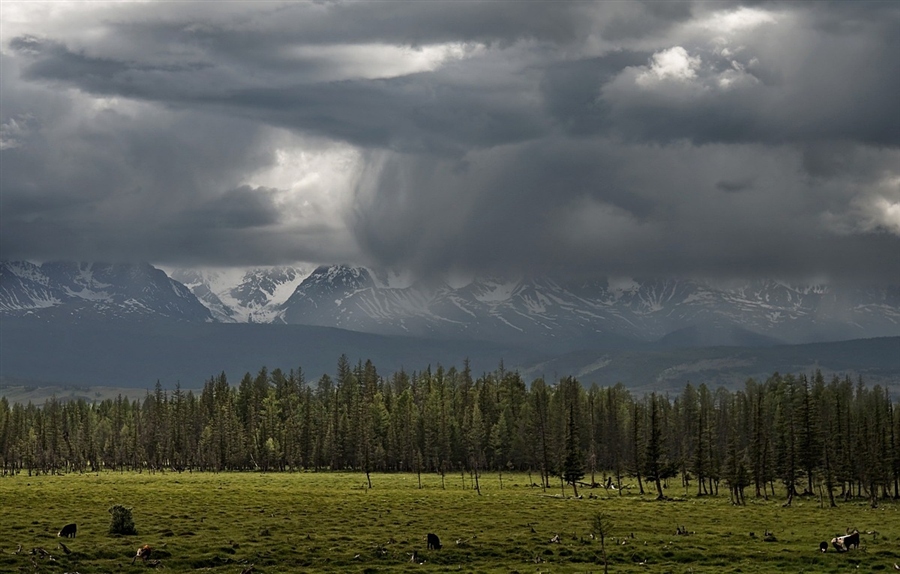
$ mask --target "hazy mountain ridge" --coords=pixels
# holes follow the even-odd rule
[[[546,361],[537,361],[523,368],[523,375],[530,379],[540,376],[550,380],[571,374],[586,384],[596,382],[603,385],[621,382],[633,390],[655,391],[676,390],[688,382],[738,387],[748,379],[764,380],[775,372],[809,375],[820,369],[827,377],[836,376],[862,377],[869,385],[879,384],[889,387],[900,385],[900,337],[881,337],[877,338],[793,345],[774,345],[762,347],[708,346],[689,348],[651,348],[605,351],[587,350],[558,355]]]
[[[727,289],[699,281],[676,279],[642,279],[610,283],[607,279],[566,283],[545,277],[476,279],[463,287],[417,283],[399,288],[379,286],[367,270],[342,266],[321,266],[305,279],[283,306],[282,317],[286,323],[329,325],[367,332],[457,338],[475,338],[531,346],[574,349],[613,344],[621,340],[654,341],[669,336],[669,344],[676,344],[677,334],[693,328],[689,342],[705,337],[718,344],[798,343],[900,334],[900,288],[841,288],[825,285],[794,286],[781,281],[757,281]]]
[[[199,388],[205,380],[224,372],[233,383],[246,373],[256,373],[261,368],[301,369],[311,384],[324,374],[334,375],[339,357],[345,353],[352,362],[372,360],[383,377],[404,368],[408,372],[438,365],[460,367],[467,358],[474,373],[494,370],[502,359],[506,368],[519,370],[527,381],[540,376],[551,382],[570,375],[587,385],[609,386],[621,383],[637,391],[680,389],[686,382],[738,388],[750,377],[763,380],[774,372],[811,374],[818,368],[827,376],[862,376],[867,383],[896,388],[900,385],[900,337],[868,339],[815,344],[756,347],[725,346],[682,348],[663,348],[649,344],[636,344],[630,348],[590,350],[558,354],[478,341],[447,340],[370,334],[325,327],[300,325],[199,322],[188,322],[163,318],[125,319],[39,321],[27,316],[5,316],[0,339],[0,396],[7,394],[3,387],[67,385],[125,387],[152,389],[157,380],[169,389],[180,382],[183,388]]]

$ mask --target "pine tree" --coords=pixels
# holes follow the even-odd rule
[[[584,478],[585,474],[584,461],[584,456],[580,446],[578,423],[574,404],[570,404],[568,409],[565,442],[565,458],[563,464],[562,475],[566,483],[572,486],[575,497],[578,498],[577,483]]]
[[[653,480],[658,494],[656,499],[661,500],[665,498],[662,485],[662,480],[666,474],[664,458],[665,454],[662,438],[662,431],[657,396],[654,392],[649,399],[649,420],[648,437],[645,451],[644,466],[644,473],[648,479]]]
[[[549,391],[543,379],[539,378],[532,383],[531,394],[532,405],[531,412],[531,426],[534,442],[538,445],[534,450],[537,456],[537,460],[541,473],[541,485],[544,489],[549,487],[549,477],[551,469],[550,451],[551,447],[550,430],[550,398]]]
[[[782,379],[777,373],[774,377],[776,381],[777,404],[776,413],[777,445],[779,475],[786,489],[787,499],[785,506],[790,506],[796,493],[796,487],[798,463],[798,429],[796,413],[797,399],[797,382],[791,374]]]

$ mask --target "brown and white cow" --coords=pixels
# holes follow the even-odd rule
[[[139,558],[146,562],[149,558],[153,548],[149,545],[144,545],[138,549],[135,556],[133,557],[131,565]]]
[[[832,544],[838,552],[846,552],[852,548],[858,549],[860,544],[860,538],[858,530],[854,530],[853,532],[843,536],[834,537],[831,541]]]

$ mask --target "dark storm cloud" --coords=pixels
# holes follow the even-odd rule
[[[239,109],[241,113],[265,121],[342,139],[364,147],[381,147],[406,152],[429,152],[459,153],[471,146],[484,147],[529,139],[547,132],[543,120],[530,103],[518,101],[514,96],[460,90],[448,85],[436,91],[427,78],[405,78],[400,80],[350,81],[313,86],[247,89],[210,99],[209,104]]]
[[[861,281],[891,280],[900,274],[897,234],[872,229],[857,233],[826,233],[822,220],[854,210],[853,199],[843,188],[870,184],[853,178],[823,186],[814,180],[795,179],[803,154],[785,147],[771,151],[757,145],[737,151],[725,144],[696,148],[686,145],[666,147],[561,139],[548,146],[543,141],[495,149],[469,158],[465,163],[429,157],[411,158],[388,156],[367,177],[370,183],[360,192],[355,228],[376,259],[391,265],[413,266],[423,273],[452,269],[471,273],[485,269],[582,274],[600,273],[650,276],[660,274],[744,277],[766,274],[794,279],[851,277]],[[889,165],[884,156],[876,152],[868,161]]]
[[[14,39],[9,45],[30,59],[22,74],[26,79],[73,85],[92,94],[126,96],[178,106],[217,108],[278,126],[285,126],[338,138],[363,146],[385,147],[405,151],[433,151],[458,152],[473,145],[480,147],[527,139],[546,132],[547,127],[535,101],[512,93],[517,83],[523,90],[528,89],[527,80],[510,78],[495,79],[494,70],[452,67],[440,73],[419,73],[396,78],[313,83],[296,83],[307,69],[296,70],[286,81],[282,76],[272,85],[245,86],[235,81],[223,90],[215,84],[219,73],[209,64],[150,66],[75,53],[58,44],[27,37]],[[209,83],[203,79],[204,70],[210,71]]]
[[[754,179],[747,179],[745,180],[723,180],[716,183],[716,188],[724,192],[733,193],[745,191],[750,189],[753,187]]]
[[[846,140],[891,147],[900,146],[900,120],[894,95],[900,92],[900,60],[893,55],[900,53],[899,16],[891,27],[882,22],[855,22],[853,35],[844,26],[829,33],[815,32],[812,24],[802,23],[790,33],[771,38],[772,42],[746,47],[736,56],[725,56],[697,48],[693,54],[700,60],[692,80],[662,79],[651,85],[639,85],[646,68],[630,68],[602,88],[602,100],[614,117],[613,130],[623,137],[665,142],[686,139],[699,143],[718,142],[752,142],[771,143]],[[732,79],[736,87],[722,85]]]
[[[271,61],[272,47],[294,42],[309,44],[356,44],[373,42],[412,45],[462,41],[506,45],[521,39],[531,39],[556,43],[566,43],[589,34],[592,23],[591,15],[598,7],[589,3],[519,2],[422,2],[389,1],[385,2],[350,2],[288,3],[284,5],[261,4],[249,11],[240,9],[220,17],[204,8],[198,13],[191,13],[191,7],[173,6],[169,18],[152,18],[167,8],[136,9],[150,16],[116,24],[137,41],[198,44],[216,53],[228,53],[239,59],[250,58]]]
[[[650,52],[612,52],[595,59],[560,58],[557,50],[583,39],[590,27],[584,23],[589,4],[574,4],[578,9],[562,9],[552,3],[529,4],[508,13],[494,5],[465,3],[451,9],[444,3],[402,3],[333,4],[319,10],[304,4],[267,13],[276,33],[250,24],[194,26],[170,23],[111,25],[114,31],[145,41],[153,54],[174,50],[162,40],[197,52],[198,61],[155,63],[86,55],[54,41],[25,36],[11,39],[10,47],[28,59],[24,78],[70,84],[91,93],[140,98],[174,105],[217,106],[264,121],[332,136],[364,146],[377,146],[406,151],[454,150],[530,139],[550,128],[534,100],[536,87],[555,118],[583,133],[614,133],[620,137],[664,142],[686,139],[697,142],[773,142],[840,139],[895,146],[900,142],[900,122],[892,99],[900,88],[900,30],[896,10],[881,9],[880,18],[864,18],[868,13],[855,8],[849,21],[801,12],[791,30],[757,32],[764,41],[743,46],[739,56],[715,54],[708,45],[687,46],[703,62],[692,85],[638,86],[634,81]],[[395,78],[327,82],[305,81],[330,65],[328,60],[301,54],[285,55],[286,46],[328,42],[399,42],[411,45],[440,42],[483,42],[507,47],[509,63],[499,76],[489,56],[434,71]],[[691,12],[685,7],[662,10],[651,6],[616,14],[601,26],[614,26],[617,18],[651,23],[650,30],[683,21]],[[738,79],[754,83],[739,89],[723,89],[717,85],[735,65],[743,66]],[[509,45],[534,38],[546,43],[532,49],[529,61]],[[287,28],[283,22],[297,23],[298,29]],[[247,81],[248,71],[260,79]]]
[[[667,2],[651,1],[632,2],[627,5],[627,9],[617,14],[601,26],[600,31],[603,37],[612,41],[618,41],[640,39],[663,33],[675,23],[683,22],[689,19],[693,12],[692,7],[692,2],[675,0]]]
[[[637,52],[617,50],[600,57],[561,62],[544,70],[540,85],[545,112],[551,116],[555,124],[574,135],[588,135],[600,133],[609,129],[612,122],[608,107],[598,100],[598,95],[603,86],[628,67],[639,66],[645,64],[652,53],[644,51]]]
[[[254,188],[245,185],[233,190],[229,190],[199,206],[181,213],[182,219],[178,225],[187,224],[195,226],[234,229],[239,229],[272,225],[279,221],[278,210],[270,199],[277,190],[268,189],[260,187]]]
[[[98,15],[76,14],[72,27],[17,28],[4,48],[2,256],[46,258],[108,250],[161,262],[267,263],[345,258],[427,272],[510,270],[742,276],[851,276],[896,281],[900,275],[899,113],[895,100],[900,87],[900,10],[885,2],[781,3],[339,2],[283,5],[226,3],[213,14],[201,3],[97,6]],[[271,141],[273,129],[315,138],[302,153],[331,141],[354,147],[355,159],[326,168],[309,167],[281,186],[257,182],[257,173],[285,170],[284,146]],[[344,199],[340,210],[326,200],[333,195]],[[321,174],[349,173],[340,183]]]
[[[313,238],[301,232],[287,233],[278,224],[285,214],[277,202],[278,190],[260,186],[232,186],[246,174],[271,163],[272,152],[260,125],[244,120],[188,111],[167,112],[141,103],[84,101],[61,92],[10,90],[4,85],[4,112],[15,118],[34,108],[39,112],[21,123],[16,139],[2,151],[0,253],[4,259],[53,259],[178,261],[213,265],[252,264],[309,259],[324,254],[337,258],[346,256],[342,240],[334,230],[321,225],[312,228]],[[15,69],[15,65],[4,55],[3,70]]]

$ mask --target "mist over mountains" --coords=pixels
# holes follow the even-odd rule
[[[769,279],[721,287],[708,282],[672,278],[563,280],[550,277],[476,278],[462,285],[414,281],[392,273],[342,265],[218,271],[187,269],[161,270],[147,264],[54,263],[2,262],[0,266],[0,317],[2,324],[0,376],[13,379],[119,384],[156,378],[196,382],[225,369],[238,375],[261,367],[302,368],[316,377],[330,371],[339,355],[372,360],[382,369],[417,369],[436,362],[451,364],[469,358],[477,369],[490,370],[500,360],[533,376],[573,375],[610,385],[620,381],[649,384],[727,376],[732,380],[771,372],[771,368],[828,368],[827,358],[837,352],[815,344],[900,336],[900,288],[894,285],[867,288],[830,285],[794,285]],[[888,383],[892,377],[891,349],[900,351],[900,339],[879,339],[860,367],[874,369]],[[804,356],[793,361],[783,349],[805,346]],[[853,369],[852,361],[843,361],[840,368]]]
[[[460,339],[478,339],[560,351],[658,341],[673,345],[756,345],[815,342],[900,334],[900,289],[838,288],[824,285],[796,286],[776,281],[757,281],[726,289],[698,281],[652,278],[612,282],[603,276],[593,280],[561,281],[551,277],[480,278],[456,288],[446,284],[414,284],[401,287],[386,285],[367,269],[335,266],[317,268],[282,305],[280,317],[286,323],[326,325],[366,332]]]

